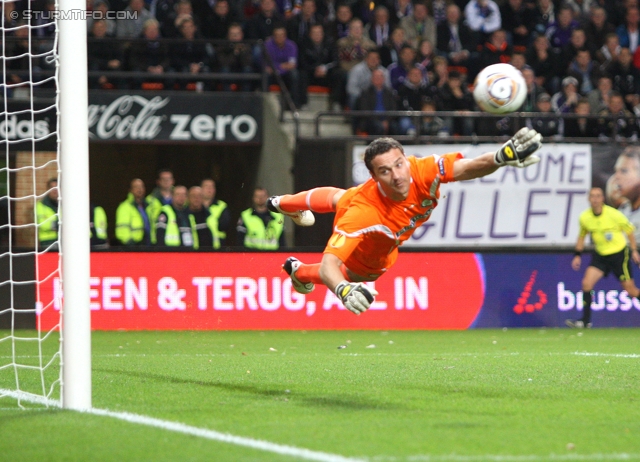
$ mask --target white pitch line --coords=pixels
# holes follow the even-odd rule
[[[561,454],[552,454],[543,456],[535,455],[502,455],[498,454],[490,455],[463,455],[459,454],[431,455],[416,455],[404,457],[390,457],[380,456],[371,458],[371,462],[395,462],[399,461],[408,462],[483,462],[487,461],[494,462],[524,462],[557,461],[569,462],[578,461],[629,461],[640,460],[640,454],[626,453],[614,453],[608,454],[604,453],[584,454],[575,453]]]
[[[640,354],[615,354],[592,352],[594,353],[588,352],[574,352],[573,355],[584,356],[591,356],[608,357],[631,358],[640,358]]]
[[[307,460],[323,462],[363,462],[363,459],[354,459],[335,454],[327,453],[255,439],[228,434],[184,424],[126,412],[116,412],[103,409],[92,408],[92,409],[80,412],[93,415],[110,417],[131,423],[138,424],[226,443]],[[57,401],[27,393],[0,389],[0,396],[7,396],[29,402],[60,408],[61,404]]]

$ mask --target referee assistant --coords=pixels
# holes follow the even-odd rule
[[[591,313],[592,291],[596,283],[611,272],[619,279],[623,289],[627,291],[630,296],[639,298],[640,292],[633,281],[631,259],[635,264],[640,264],[640,255],[636,249],[636,241],[634,235],[634,226],[625,215],[616,209],[604,204],[604,194],[601,188],[595,187],[590,190],[589,195],[590,208],[581,213],[579,220],[580,224],[580,231],[575,250],[575,255],[572,261],[572,268],[577,272],[581,267],[581,254],[584,248],[585,235],[590,234],[594,249],[589,265],[586,270],[582,280],[583,302],[583,312],[582,319],[576,321],[566,320],[568,327],[587,328],[591,327]]]

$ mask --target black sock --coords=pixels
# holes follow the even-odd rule
[[[591,290],[587,292],[583,292],[583,311],[582,320],[585,326],[591,322],[591,311],[592,295]]]

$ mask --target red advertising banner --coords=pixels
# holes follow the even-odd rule
[[[290,278],[280,267],[289,254],[277,253],[92,253],[91,258],[90,303],[93,330],[216,330],[305,329],[312,330],[345,329],[468,329],[482,308],[485,292],[482,264],[474,253],[406,253],[401,255],[395,266],[375,283],[368,283],[380,293],[367,313],[357,316],[346,310],[334,294],[319,284],[311,294],[303,295],[292,290]],[[47,307],[39,316],[43,328],[50,328],[58,324],[62,293],[59,278],[53,276],[40,284],[38,306]],[[38,258],[38,272],[42,275],[53,273],[58,263],[58,254],[45,254]],[[320,262],[321,253],[295,254],[304,263]]]

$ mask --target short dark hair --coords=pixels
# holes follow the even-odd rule
[[[372,172],[372,160],[378,155],[384,154],[394,148],[400,150],[404,155],[404,150],[402,145],[397,140],[387,137],[382,137],[384,138],[379,138],[370,143],[366,148],[364,158],[365,164],[370,172]]]

